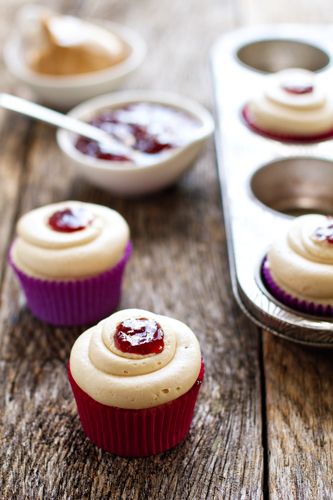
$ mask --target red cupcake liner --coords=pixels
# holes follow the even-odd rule
[[[18,279],[25,295],[28,306],[34,315],[41,320],[56,326],[71,326],[95,323],[112,313],[120,302],[122,279],[125,268],[132,251],[132,244],[128,242],[123,258],[115,266],[93,277],[75,280],[60,281],[35,278],[26,274],[16,266],[9,251],[8,260]]]
[[[276,134],[272,132],[267,131],[257,126],[253,120],[252,120],[248,105],[245,105],[241,111],[242,117],[246,125],[254,132],[260,135],[270,139],[277,140],[282,142],[291,143],[314,143],[330,139],[333,137],[333,129],[331,129],[325,133],[303,136],[283,134]]]
[[[93,443],[104,450],[119,456],[130,457],[143,457],[157,454],[165,451],[175,446],[183,440],[189,431],[199,390],[204,377],[204,364],[202,360],[199,376],[189,391],[173,401],[151,408],[138,410],[117,408],[99,403],[92,398],[79,387],[73,378],[68,364],[68,376],[75,398],[79,415],[84,432]]]
[[[265,258],[262,265],[261,272],[262,280],[267,289],[278,301],[296,311],[320,317],[333,318],[333,306],[329,305],[326,305],[300,299],[283,290],[274,280],[272,276],[267,258]]]

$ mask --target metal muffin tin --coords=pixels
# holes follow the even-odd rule
[[[224,36],[214,45],[211,54],[211,67],[213,76],[217,124],[216,137],[218,168],[221,187],[228,246],[233,292],[241,308],[256,324],[285,339],[312,346],[333,348],[333,321],[295,312],[281,304],[269,294],[261,280],[260,266],[269,245],[276,236],[284,230],[286,221],[293,215],[314,212],[333,214],[333,141],[304,145],[287,144],[259,136],[245,127],[240,114],[243,105],[252,97],[265,74],[291,67],[298,67],[316,71],[319,79],[333,78],[331,34],[325,26],[275,25],[241,29]]]

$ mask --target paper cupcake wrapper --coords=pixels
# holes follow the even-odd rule
[[[274,280],[270,271],[269,264],[266,257],[262,265],[261,273],[263,282],[270,293],[274,297],[283,304],[299,312],[300,312],[321,317],[333,317],[333,305],[326,305],[304,300],[298,298],[283,290]]]
[[[204,364],[202,360],[200,374],[196,382],[189,391],[175,400],[153,408],[137,410],[116,408],[99,403],[92,398],[79,387],[72,377],[69,364],[68,365],[68,376],[75,398],[79,415],[84,432],[91,441],[99,447],[118,456],[131,457],[143,457],[157,454],[172,448],[183,440],[189,431],[198,394],[204,375]]]
[[[331,129],[326,132],[319,134],[312,135],[302,136],[283,134],[275,134],[258,127],[252,119],[247,105],[245,105],[242,110],[241,114],[244,121],[247,126],[254,132],[260,135],[265,137],[283,142],[290,143],[313,143],[322,141],[330,139],[333,137],[333,129]]]
[[[9,251],[9,262],[19,280],[25,295],[28,306],[36,317],[50,324],[60,326],[71,326],[95,323],[112,313],[120,301],[122,279],[125,268],[132,251],[132,244],[128,242],[123,258],[115,266],[93,277],[75,280],[60,281],[35,278],[26,274],[16,266]]]

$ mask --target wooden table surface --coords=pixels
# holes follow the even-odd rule
[[[12,114],[0,112],[0,243],[1,265],[0,362],[1,419],[0,428],[1,499],[55,499],[112,498],[133,499],[272,498],[329,499],[333,497],[332,473],[333,457],[333,358],[331,353],[303,349],[261,332],[244,317],[233,300],[228,272],[225,237],[212,141],[194,169],[174,188],[145,199],[129,201],[112,196],[71,175],[55,143],[54,130]],[[17,217],[36,206],[65,199],[76,199],[104,204],[121,212],[131,225],[134,253],[126,276],[122,308],[136,306],[171,315],[188,323],[200,338],[207,371],[190,434],[184,443],[162,455],[146,459],[123,459],[101,452],[83,436],[67,379],[65,365],[73,342],[83,329],[52,328],[34,319],[26,309],[12,273],[5,261]],[[260,22],[327,22],[333,19],[333,3],[328,0],[291,2],[287,0],[139,0],[61,0],[44,2],[64,12],[85,16],[104,18],[127,24],[142,33],[149,45],[148,57],[144,65],[130,81],[127,87],[169,89],[189,96],[212,108],[212,94],[208,63],[209,48],[218,35],[245,24]],[[17,0],[0,0],[0,37],[4,40],[17,9],[23,2]],[[1,88],[25,96],[29,93],[12,80],[1,65]]]

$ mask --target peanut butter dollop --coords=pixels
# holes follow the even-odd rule
[[[128,56],[129,50],[126,44],[121,38],[105,29],[91,23],[83,21],[71,16],[52,16],[44,16],[41,20],[41,43],[38,49],[34,51],[30,60],[30,67],[37,73],[53,76],[67,76],[83,74],[106,69],[121,62]]]

